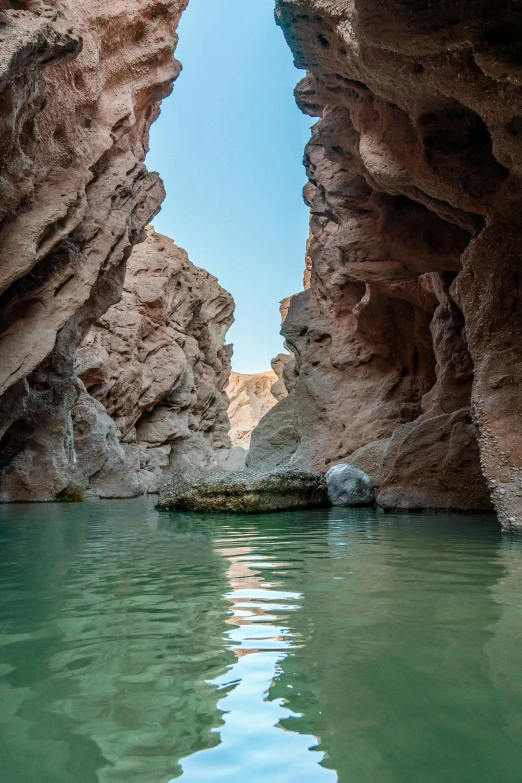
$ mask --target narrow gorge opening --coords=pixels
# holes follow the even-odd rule
[[[373,483],[379,505],[391,508],[491,509],[490,495],[505,528],[518,518],[517,451],[511,399],[518,387],[516,343],[507,334],[518,334],[518,281],[513,251],[510,272],[486,273],[481,266],[501,256],[517,226],[518,97],[514,86],[518,66],[507,43],[482,29],[477,11],[472,23],[473,52],[463,43],[461,27],[452,23],[444,32],[425,29],[424,13],[402,10],[395,19],[396,38],[391,46],[370,1],[352,10],[318,12],[312,0],[224,0],[219,4],[171,0],[167,8],[148,0],[137,19],[135,9],[114,8],[93,32],[81,6],[71,16],[69,27],[60,9],[44,9],[40,2],[2,3],[2,28],[12,43],[2,93],[3,212],[0,215],[0,240],[5,258],[0,296],[3,406],[0,449],[4,451],[0,495],[5,500],[130,496],[159,489],[166,476],[189,466],[265,469],[289,467],[324,473],[347,460]],[[440,53],[453,35],[459,76]],[[493,122],[487,108],[504,89],[504,115]],[[387,83],[389,63],[399,64],[403,80],[396,85]],[[170,98],[181,65],[171,57],[180,35],[178,54],[187,67]],[[493,14],[491,30],[507,29],[501,7]],[[304,206],[297,195],[306,181],[300,162],[302,146],[307,180]],[[281,352],[278,303],[289,353]],[[301,286],[303,248],[308,228],[303,291]],[[16,41],[27,35],[27,47],[19,57]],[[346,31],[352,25],[360,47],[355,49]],[[501,372],[488,357],[502,355]],[[412,51],[407,29],[419,35]],[[306,72],[291,98],[298,71]],[[500,205],[510,205],[501,221]],[[371,63],[375,48],[384,53]]]
[[[219,4],[191,2],[184,13],[178,27],[179,43],[176,54],[184,66],[172,96],[163,102],[161,116],[152,128],[147,167],[159,171],[168,192],[160,213],[152,223],[158,232],[171,236],[187,251],[192,263],[212,273],[232,296],[235,304],[234,321],[226,340],[233,345],[232,374],[225,392],[230,401],[228,412],[231,423],[231,446],[237,450],[225,464],[243,467],[253,428],[286,390],[280,374],[288,356],[280,336],[279,302],[302,287],[304,247],[309,214],[299,195],[306,180],[302,165],[302,151],[309,136],[310,121],[297,108],[291,96],[299,75],[282,34],[274,22],[273,1],[265,0],[248,5],[240,0],[226,0]],[[270,387],[277,383],[274,396]]]

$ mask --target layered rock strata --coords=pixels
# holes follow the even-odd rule
[[[75,494],[78,481],[72,409],[83,392],[74,372],[75,350],[90,327],[120,297],[127,261],[133,245],[144,239],[144,228],[158,209],[164,195],[161,180],[144,167],[149,127],[158,114],[161,99],[168,95],[180,68],[173,56],[176,39],[175,29],[187,0],[74,1],[2,0],[0,7],[0,249],[2,260],[0,287],[0,497],[4,500],[50,500]]]
[[[77,447],[78,468],[93,494],[108,496],[126,494],[157,490],[172,470],[193,467],[217,467],[216,452],[230,447],[227,399],[224,390],[230,374],[231,346],[225,345],[226,334],[233,321],[234,301],[213,276],[190,263],[185,251],[149,227],[146,241],[135,248],[128,262],[122,298],[92,327],[77,352],[76,371],[89,394],[83,394],[73,409],[73,425]],[[113,425],[117,438],[105,436],[104,414]],[[98,460],[92,460],[93,439],[99,430]],[[126,463],[117,471],[114,465],[122,451]]]
[[[308,248],[309,289],[293,298],[282,333],[295,354],[298,373],[292,419],[298,445],[292,463],[321,471],[350,457],[365,470],[373,463],[379,501],[385,506],[488,508],[490,494],[504,528],[522,530],[522,449],[520,433],[522,346],[520,274],[522,133],[521,57],[522,9],[518,3],[491,0],[432,3],[406,0],[278,0],[276,13],[299,67],[309,71],[295,92],[303,111],[319,118],[304,157],[310,182],[304,193],[311,210],[311,237]]]

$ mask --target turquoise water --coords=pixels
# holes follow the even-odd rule
[[[3,506],[0,515],[0,782],[15,783],[204,783],[519,783],[522,778],[522,540],[502,536],[493,517],[388,514],[366,509],[283,513],[245,518],[156,512],[150,499],[70,505]]]

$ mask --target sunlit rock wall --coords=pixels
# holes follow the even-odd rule
[[[164,195],[161,180],[144,167],[149,128],[180,69],[173,56],[176,39],[175,29],[187,0],[49,0],[45,3],[38,0],[0,0],[0,363],[0,498],[4,500],[49,500],[76,495],[79,480],[71,411],[83,390],[74,373],[75,350],[91,325],[120,297],[127,259],[134,244],[144,239],[144,228],[157,211]]]
[[[293,462],[322,470],[347,458],[373,467],[383,506],[485,508],[491,495],[503,527],[522,528],[522,447],[521,443],[522,317],[520,280],[522,127],[522,10],[518,3],[462,0],[431,3],[419,0],[278,0],[276,14],[299,66],[309,72],[296,91],[298,103],[307,114],[319,117],[304,157],[310,182],[304,196],[311,209],[311,239],[308,247],[310,288],[294,297],[282,332],[296,356],[298,373],[293,418],[298,444]]]
[[[277,400],[272,391],[273,386],[278,383],[278,376],[274,370],[265,372],[250,374],[231,372],[226,389],[226,393],[229,400],[228,414],[230,421],[230,434],[232,447],[238,446],[248,451],[250,444],[251,434],[262,418],[277,404]]]
[[[73,421],[79,468],[92,494],[108,496],[158,490],[167,475],[176,468],[216,466],[216,452],[230,448],[227,396],[224,391],[230,372],[231,346],[225,345],[226,334],[233,321],[234,301],[213,276],[191,264],[185,251],[177,247],[172,240],[147,228],[147,241],[135,248],[128,262],[122,298],[90,330],[78,350],[76,372],[88,391],[73,408]],[[105,428],[112,425],[117,439],[106,441]],[[115,469],[115,462],[123,454],[124,460],[119,469]]]

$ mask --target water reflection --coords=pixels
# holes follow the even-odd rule
[[[290,730],[304,731],[320,727],[321,749],[327,752],[326,764],[336,770],[340,781],[363,783],[440,783],[473,783],[492,780],[504,783],[519,781],[522,758],[520,740],[522,697],[522,654],[514,641],[522,631],[522,581],[520,577],[522,542],[502,538],[486,518],[482,527],[476,518],[376,514],[373,520],[365,514],[347,524],[346,514],[330,511],[329,558],[306,562],[302,576],[307,585],[302,611],[295,616],[295,626],[304,643],[286,663],[273,691],[275,696],[285,692],[286,683],[301,682],[301,694],[290,697],[288,706],[304,715],[298,722],[288,718],[284,725]],[[506,602],[510,584],[517,603]],[[512,559],[506,570],[506,549],[511,550]]]
[[[522,541],[502,537],[493,518],[383,514],[366,510],[275,514],[242,519],[235,517],[159,514],[148,500],[71,506],[0,507],[0,781],[14,783],[166,783],[179,779],[184,783],[335,783],[483,783],[519,783],[522,764],[522,645]]]
[[[324,755],[316,751],[317,738],[312,735],[284,731],[280,722],[290,718],[297,719],[301,717],[285,707],[286,698],[268,698],[269,691],[281,673],[281,664],[298,644],[295,633],[281,619],[299,608],[302,593],[278,589],[278,572],[284,575],[289,564],[256,552],[255,546],[248,545],[254,536],[246,535],[232,540],[216,540],[216,551],[230,563],[226,574],[232,590],[225,595],[231,606],[231,615],[226,622],[233,627],[226,632],[227,644],[238,658],[226,674],[210,683],[225,693],[216,706],[223,712],[223,726],[218,730],[221,744],[211,750],[201,752],[181,761],[183,783],[199,783],[203,781],[245,783],[246,775],[253,774],[259,780],[287,783],[292,780],[302,783],[335,782],[338,775],[318,766]],[[264,580],[268,571],[270,581]]]
[[[165,783],[180,770],[177,759],[220,742],[212,731],[220,722],[216,688],[205,682],[224,673],[233,655],[222,647],[222,630],[228,607],[222,596],[227,586],[223,560],[214,552],[209,535],[193,527],[172,525],[168,517],[156,513],[148,501],[78,506],[37,506],[2,509],[0,564],[0,714],[0,781],[19,783],[34,780],[50,783]]]

